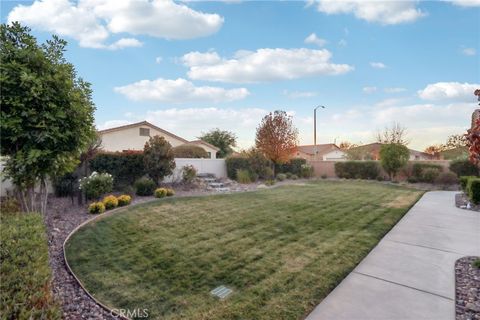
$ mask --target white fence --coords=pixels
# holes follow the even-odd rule
[[[213,174],[219,178],[226,178],[227,176],[225,159],[212,159],[202,158],[198,159],[190,158],[175,158],[176,167],[173,174],[170,176],[165,178],[166,183],[167,182],[177,181],[181,180],[182,174],[182,168],[187,165],[192,165],[196,169],[198,174]]]

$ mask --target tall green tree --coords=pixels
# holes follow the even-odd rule
[[[408,162],[410,154],[409,149],[405,145],[398,143],[391,143],[382,145],[380,151],[380,161],[382,166],[387,173],[389,175],[390,179],[394,179],[401,168],[405,167]]]
[[[217,158],[224,158],[233,153],[233,147],[236,147],[237,139],[236,135],[230,131],[222,130],[218,129],[220,128],[215,128],[206,133],[204,133],[198,138],[202,140],[215,146],[220,149],[217,153]]]
[[[151,137],[144,147],[144,163],[145,169],[149,176],[158,184],[162,181],[164,177],[169,175],[173,173],[173,169],[175,168],[174,151],[172,147],[168,141],[163,137],[159,136]]]
[[[92,91],[89,84],[78,77],[73,65],[65,60],[64,53],[67,42],[55,36],[40,46],[30,33],[30,29],[17,23],[9,25],[4,24],[0,25],[0,49],[1,125],[1,139],[0,154],[7,157],[4,173],[16,186],[23,210],[27,212],[38,211],[45,212],[47,199],[47,177],[59,176],[74,169],[81,153],[85,150],[95,133],[95,129],[93,125],[95,108],[91,98]],[[39,193],[35,192],[35,186],[39,187]]]

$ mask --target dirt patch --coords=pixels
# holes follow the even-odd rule
[[[407,194],[405,195],[401,195],[397,196],[394,200],[388,203],[384,204],[385,207],[392,208],[404,208],[408,206],[413,202],[414,202],[418,195],[416,194]]]

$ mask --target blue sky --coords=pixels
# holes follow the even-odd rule
[[[318,143],[347,141],[358,143],[372,142],[375,131],[397,121],[408,128],[412,148],[422,149],[431,144],[443,143],[449,134],[462,133],[469,124],[470,115],[476,106],[473,88],[480,87],[480,0],[434,1],[425,2],[409,1],[398,2],[324,1],[217,1],[203,2],[83,0],[77,2],[64,0],[2,2],[2,22],[17,20],[31,27],[35,36],[42,42],[54,32],[69,41],[67,57],[76,67],[80,76],[92,83],[96,108],[96,124],[100,128],[146,120],[191,140],[203,132],[216,127],[236,132],[241,148],[254,144],[255,129],[265,113],[278,109],[290,112],[300,132],[300,142],[305,145],[313,142],[312,107],[321,104],[328,107],[318,113]]]

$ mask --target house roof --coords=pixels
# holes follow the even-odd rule
[[[202,144],[207,146],[217,151],[221,150],[217,147],[205,141],[201,140],[193,140],[195,141],[191,141],[187,144]]]
[[[336,150],[340,150],[340,148],[334,144],[330,143],[331,144],[325,144],[309,145],[303,145],[297,146],[297,151],[299,151],[307,154],[314,155],[315,150],[314,152],[316,146],[317,155],[323,155]]]
[[[131,124],[116,127],[107,129],[101,130],[98,131],[99,134],[103,134],[122,130],[141,126],[147,126],[156,130],[180,140],[185,143],[189,143],[189,141],[174,134],[156,126],[146,121],[141,121],[143,122],[139,122]]]
[[[352,148],[353,149],[362,149],[371,152],[379,152],[381,147],[383,144],[378,142],[374,142],[374,143],[367,144],[359,146]],[[411,155],[428,157],[429,158],[434,158],[434,156],[428,153],[423,152],[411,149],[409,149],[409,151]]]

